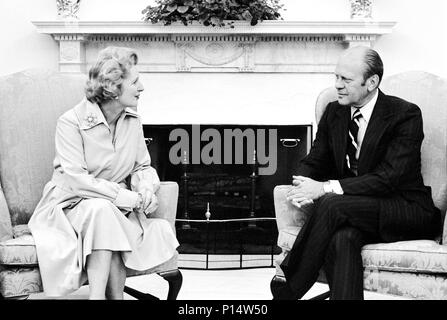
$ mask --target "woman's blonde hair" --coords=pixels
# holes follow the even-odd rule
[[[103,102],[115,99],[121,94],[121,85],[123,81],[127,76],[131,67],[138,63],[138,54],[132,49],[124,47],[108,47],[100,51],[96,63],[89,71],[89,78],[86,84],[85,93],[87,98],[90,102],[100,104]]]

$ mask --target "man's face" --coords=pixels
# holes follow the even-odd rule
[[[335,88],[337,89],[338,97],[338,101],[340,105],[362,106],[369,93],[363,77],[363,72],[365,67],[362,59],[350,56],[346,56],[341,58],[340,59],[335,70]]]

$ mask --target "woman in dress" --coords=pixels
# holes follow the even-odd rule
[[[85,92],[86,96],[81,102],[58,119],[55,137],[56,154],[52,179],[45,186],[42,197],[29,222],[29,226],[35,241],[44,291],[47,296],[58,296],[65,295],[77,289],[88,281],[90,299],[122,299],[126,276],[126,268],[137,270],[146,270],[169,260],[174,254],[179,244],[167,220],[150,218],[158,205],[156,193],[160,183],[157,173],[150,165],[150,158],[144,139],[141,120],[136,111],[139,97],[144,89],[136,67],[138,60],[136,52],[128,48],[108,47],[100,52],[96,63],[90,70]]]

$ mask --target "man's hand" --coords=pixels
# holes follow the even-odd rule
[[[313,204],[314,202],[314,201],[310,199],[306,199],[300,202],[296,201],[298,200],[293,199],[289,201],[291,202],[291,204],[296,207],[299,208],[301,208],[307,205]]]
[[[291,203],[299,208],[307,204],[311,203],[325,194],[323,187],[323,182],[316,181],[310,178],[305,177],[301,176],[293,176],[293,186],[287,194],[287,200],[293,202]]]

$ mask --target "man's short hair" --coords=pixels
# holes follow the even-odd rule
[[[381,81],[383,76],[384,70],[384,68],[382,60],[380,56],[376,51],[372,49],[368,49],[365,55],[364,61],[366,65],[366,66],[365,70],[363,74],[364,80],[365,81],[370,77],[376,74],[378,75],[379,79],[379,85]]]

